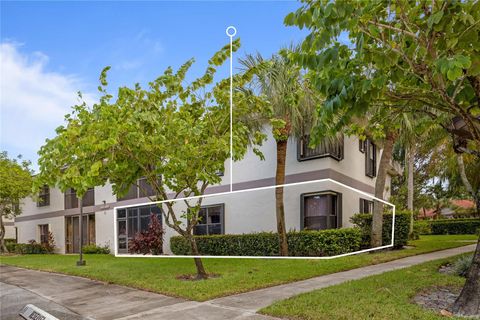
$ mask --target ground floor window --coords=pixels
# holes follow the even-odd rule
[[[193,231],[195,235],[205,235],[224,234],[224,204],[216,204],[212,205],[202,206],[199,213],[199,220]]]
[[[43,244],[48,244],[49,232],[49,225],[47,224],[41,224],[43,225],[38,225],[40,238],[40,243]]]
[[[373,208],[374,202],[366,199],[360,198],[359,212],[362,213],[373,213]]]
[[[66,253],[79,253],[80,249],[80,218],[79,214],[74,216],[69,216],[65,217],[65,231],[66,238],[65,242],[66,246]],[[94,244],[96,243],[95,232],[96,232],[95,225],[95,214],[83,214],[82,237],[82,241],[83,245]]]
[[[301,196],[301,228],[307,230],[321,230],[338,228],[342,227],[341,194],[339,193],[327,191],[321,191],[323,192],[318,192],[303,194]]]
[[[118,246],[118,252],[123,253],[128,253],[128,244],[139,232],[146,231],[150,222],[150,217],[151,213],[156,214],[161,224],[162,223],[161,210],[157,205],[148,205],[144,206],[134,207],[123,209],[119,209],[117,212],[117,232],[118,236],[117,240]]]

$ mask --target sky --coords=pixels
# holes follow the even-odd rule
[[[298,43],[305,37],[306,31],[284,26],[283,19],[288,13],[297,9],[301,4],[293,1],[267,1],[153,2],[47,2],[1,1],[0,10],[0,149],[8,152],[11,157],[22,154],[23,158],[32,161],[36,170],[37,152],[47,139],[55,136],[55,128],[63,124],[64,115],[69,113],[71,106],[78,103],[77,92],[81,91],[86,102],[92,105],[98,98],[97,86],[100,72],[106,66],[112,67],[108,75],[109,91],[114,94],[119,86],[132,86],[137,82],[144,85],[158,76],[169,66],[176,68],[192,57],[196,60],[187,79],[191,79],[202,74],[206,67],[208,59],[219,49],[230,42],[224,30],[231,25],[235,26],[242,45],[234,57],[234,69],[239,66],[236,60],[246,54],[259,52],[266,57],[291,43]],[[228,77],[229,67],[227,62],[219,71],[219,77]]]

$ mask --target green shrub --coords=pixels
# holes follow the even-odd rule
[[[480,219],[476,218],[471,219],[449,219],[435,220],[429,221],[431,226],[432,234],[436,235],[445,234],[475,234],[477,229],[480,228]]]
[[[15,244],[14,248],[10,252],[18,254],[46,254],[51,253],[46,246],[36,242],[37,241],[31,240],[30,239],[29,243],[19,243]]]
[[[410,217],[411,218],[410,212],[398,211],[395,215],[395,231],[394,248],[399,249],[408,243]],[[372,214],[355,214],[350,220],[351,222],[362,230],[362,248],[370,248]],[[391,242],[392,220],[393,215],[389,213],[384,213],[383,216],[382,245],[389,245]]]
[[[466,277],[473,260],[473,255],[466,255],[459,258],[459,259],[454,262],[453,267],[454,274],[458,276]]]
[[[414,236],[423,235],[427,235],[431,234],[432,230],[431,231],[431,226],[429,222],[424,220],[419,220],[414,222],[414,228],[413,233],[414,231]]]
[[[85,254],[109,254],[110,252],[110,247],[109,249],[108,245],[102,246],[98,246],[94,244],[90,244],[92,245],[87,245],[83,246],[82,251]]]
[[[341,254],[356,251],[360,249],[361,239],[361,232],[356,228],[347,228],[345,229],[338,229],[315,231],[288,232],[287,237],[289,248],[289,254],[292,256],[328,256]],[[223,235],[195,236],[199,252],[203,255],[242,256],[279,256],[278,234],[274,233],[263,232],[259,233],[232,235]],[[187,255],[191,254],[189,243],[184,237],[177,236],[170,239],[170,246],[173,253],[179,255]]]

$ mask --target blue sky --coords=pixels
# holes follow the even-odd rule
[[[306,35],[305,31],[283,25],[283,18],[301,5],[297,2],[290,1],[260,2],[96,2],[5,2],[1,1],[1,63],[0,67],[1,149],[8,151],[11,156],[21,153],[26,158],[36,162],[36,153],[46,138],[54,136],[54,129],[63,123],[63,116],[76,101],[75,92],[81,90],[89,102],[95,102],[99,72],[107,65],[113,66],[108,76],[111,90],[124,85],[130,86],[137,82],[144,84],[158,76],[168,66],[177,67],[193,56],[197,62],[191,70],[191,78],[202,73],[210,56],[229,41],[225,33],[226,26],[233,25],[238,29],[237,36],[241,38],[242,46],[236,57],[257,51],[265,55],[270,55],[289,43],[301,41]],[[228,76],[228,63],[220,71],[220,76]]]

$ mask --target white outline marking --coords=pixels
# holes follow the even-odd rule
[[[326,260],[353,255],[394,247],[395,214],[395,205],[384,200],[376,197],[370,194],[344,184],[330,178],[323,179],[286,184],[246,189],[238,190],[227,192],[180,198],[149,202],[122,206],[114,207],[114,247],[115,257],[124,257],[167,258],[218,258],[222,259],[226,258],[243,259],[301,259],[322,260]],[[392,220],[391,243],[386,245],[333,256],[311,257],[271,256],[218,256],[200,255],[196,256],[192,255],[153,255],[131,254],[118,254],[117,233],[117,210],[121,209],[146,205],[159,204],[167,202],[171,202],[203,198],[240,193],[272,189],[279,187],[284,187],[301,185],[306,184],[318,183],[321,182],[331,182],[338,185],[363,195],[369,198],[390,206],[392,207]]]

